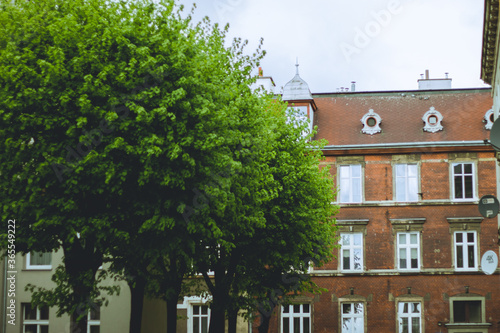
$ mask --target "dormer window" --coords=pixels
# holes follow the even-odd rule
[[[486,122],[485,127],[485,129],[490,130],[491,130],[492,127],[494,122],[494,113],[493,109],[491,109],[487,111],[484,116],[484,122]]]
[[[423,115],[422,119],[424,122],[424,126],[423,130],[429,132],[434,133],[438,131],[443,130],[443,127],[441,123],[443,119],[443,117],[439,111],[438,111],[434,109],[436,108],[432,107]]]
[[[381,132],[380,124],[382,119],[379,115],[375,113],[373,109],[370,109],[368,113],[364,115],[361,121],[363,123],[363,127],[362,132],[363,133],[371,135]]]

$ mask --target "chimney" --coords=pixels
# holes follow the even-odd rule
[[[351,92],[355,92],[355,87],[356,83],[357,82],[353,81],[351,83]]]
[[[262,67],[259,67],[258,69],[258,73],[259,77],[263,77],[263,72]]]
[[[425,79],[428,80],[429,80],[429,71],[427,68],[425,71]]]

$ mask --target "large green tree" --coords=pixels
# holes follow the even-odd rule
[[[224,211],[231,181],[241,167],[240,151],[249,150],[248,129],[258,118],[262,111],[259,99],[249,91],[250,73],[262,55],[260,49],[250,56],[244,56],[241,40],[226,47],[226,31],[205,21],[197,25],[192,24],[189,15],[184,19],[172,1],[119,1],[79,0],[1,1],[0,16],[0,142],[2,223],[13,217],[18,221],[16,245],[19,252],[63,250],[63,264],[54,276],[57,286],[54,290],[34,290],[36,302],[59,307],[59,314],[70,313],[74,330],[86,331],[86,313],[96,303],[102,303],[103,290],[98,288],[96,272],[108,260],[117,273],[124,275],[132,289],[138,288],[139,298],[147,278],[147,266],[161,258],[173,264],[191,256],[200,237],[217,244],[223,233],[215,212]],[[209,189],[212,205],[206,206],[197,198],[196,189]],[[140,326],[141,310],[133,308],[131,328],[136,333]],[[164,244],[177,244],[185,240],[186,247],[173,250]],[[178,299],[178,292],[174,289],[169,294]],[[6,246],[6,235],[2,234],[2,247]],[[182,269],[174,278],[184,277]],[[222,175],[213,186],[215,175]],[[132,250],[140,246],[145,252]]]

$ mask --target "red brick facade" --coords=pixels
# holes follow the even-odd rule
[[[325,148],[325,165],[329,165],[342,192],[340,166],[361,165],[361,201],[344,202],[337,196],[340,209],[337,217],[340,235],[346,234],[345,247],[339,247],[332,262],[311,272],[313,280],[327,291],[319,295],[304,295],[297,299],[296,304],[309,304],[307,319],[287,324],[306,331],[310,319],[310,332],[411,332],[500,332],[500,277],[498,268],[491,276],[481,271],[481,258],[486,251],[499,252],[498,218],[483,218],[478,211],[479,198],[487,194],[497,195],[496,161],[494,149],[480,141],[490,138],[483,117],[492,106],[489,89],[392,92],[382,93],[343,93],[312,96],[317,107],[313,119],[318,128],[317,138],[327,138],[330,144]],[[372,108],[382,119],[380,134],[363,134],[360,119]],[[432,106],[443,115],[443,129],[434,133],[425,131],[422,117]],[[280,306],[276,308],[269,332],[284,332]],[[405,185],[417,179],[416,200],[399,200],[396,193],[406,186],[405,191],[416,191],[415,185]],[[409,174],[396,179],[396,165],[412,165],[411,170],[418,170],[415,178]],[[345,184],[355,193],[355,170]],[[356,245],[355,237],[362,237],[362,245]],[[408,312],[406,305],[414,310]]]

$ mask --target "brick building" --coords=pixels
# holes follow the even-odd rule
[[[306,84],[298,74],[284,87],[283,99],[298,108],[318,126],[317,139],[326,138],[330,144],[324,149],[325,161],[335,176],[339,190],[336,203],[340,208],[337,218],[340,239],[336,259],[324,266],[312,269],[313,280],[327,291],[320,295],[298,297],[292,306],[278,307],[272,319],[271,332],[405,332],[409,333],[432,332],[466,332],[473,333],[500,332],[500,278],[498,268],[492,275],[484,274],[481,259],[486,251],[494,251],[498,257],[499,245],[498,218],[483,218],[478,210],[479,199],[486,194],[496,195],[497,185],[495,151],[483,141],[488,138],[493,119],[491,89],[450,89],[452,79],[429,79],[428,74],[418,82],[422,90],[379,92],[342,92],[326,94],[311,94]]]

